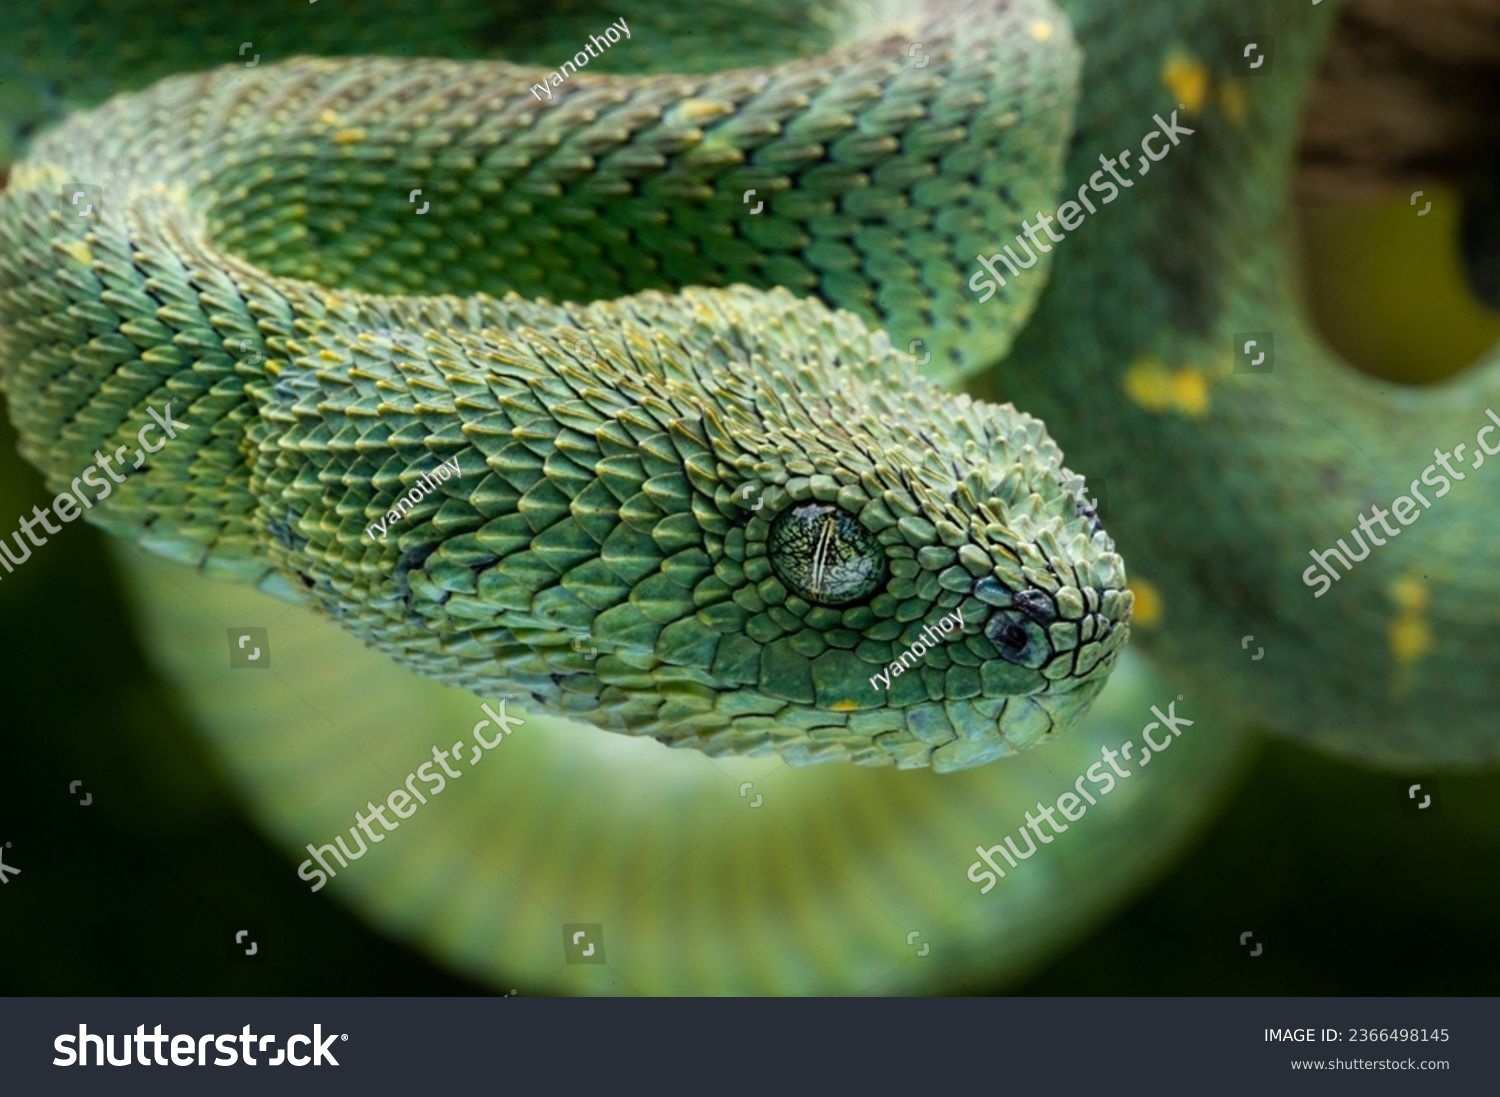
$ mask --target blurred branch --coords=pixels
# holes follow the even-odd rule
[[[1347,0],[1306,115],[1299,189],[1306,198],[1344,198],[1432,182],[1464,183],[1481,161],[1500,146],[1500,0]]]

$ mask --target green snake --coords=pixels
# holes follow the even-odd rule
[[[1220,732],[1178,752],[1192,787],[1136,796],[1014,887],[998,924],[961,880],[974,841],[999,839],[1047,782],[1025,757],[951,777],[822,767],[787,783],[812,862],[893,859],[909,876],[855,887],[893,925],[950,916],[950,959],[889,978],[908,988],[1015,970],[1164,857],[1234,761],[1227,714],[1370,761],[1476,765],[1496,755],[1480,664],[1497,616],[1480,556],[1497,510],[1481,473],[1317,599],[1302,578],[1309,550],[1330,546],[1371,502],[1395,497],[1446,446],[1483,427],[1488,371],[1430,393],[1386,392],[1331,359],[1302,318],[1280,234],[1300,102],[1334,5],[1204,3],[1139,7],[1016,0],[968,5],[698,5],[623,13],[633,33],[539,99],[528,91],[616,16],[574,4],[508,21],[470,6],[387,4],[379,17],[298,9],[266,21],[195,9],[162,50],[145,31],[159,7],[56,5],[16,38],[18,140],[40,120],[250,41],[310,52],[440,54],[450,59],[303,59],[172,77],[69,118],[33,141],[0,200],[0,371],[23,452],[59,491],[172,400],[178,435],[89,510],[87,519],[178,563],[311,604],[361,641],[436,681],[487,695],[522,692],[538,710],[702,750],[712,766],[837,760],[950,773],[1057,738],[1046,774],[1067,780],[1173,687],[1133,679],[1127,707],[1069,734],[1119,661],[1133,607],[1113,534],[1143,596],[1135,634],[1197,696],[1223,702]],[[670,918],[637,924],[633,988],[855,990],[881,987],[867,911],[854,916],[762,841],[679,886],[719,926],[750,905],[745,879],[780,887],[789,918],[764,932],[845,953],[849,964],[759,960],[709,930],[707,973],[669,955]],[[611,804],[619,784],[648,773],[663,797],[697,797],[708,771],[568,734],[560,746],[517,738],[502,780],[551,790],[503,824],[530,833],[575,805],[553,851],[581,851],[604,880],[572,890],[626,895],[648,887],[676,826]],[[980,302],[970,272],[1176,108],[1194,129],[1182,146],[1028,271]],[[481,927],[420,929],[413,897],[463,875],[433,836],[347,875],[356,904],[466,966],[515,971],[523,950],[486,958]],[[265,812],[298,805],[288,845],[338,829],[367,777],[310,789],[227,729],[242,716],[203,713]],[[68,70],[54,32],[71,18],[89,43],[134,42],[128,73]],[[1274,372],[1234,374],[1241,333],[1274,334]],[[521,910],[470,866],[457,909]],[[1247,76],[1238,44],[1271,27],[1278,47],[1272,74]],[[368,673],[329,695],[437,698]],[[393,773],[424,736],[366,733]],[[337,772],[336,747],[287,728],[279,737]],[[966,377],[1035,414],[942,391]],[[635,849],[600,852],[601,837],[624,817]],[[529,974],[562,988],[592,988],[543,964]],[[189,582],[133,561],[141,584]],[[1058,912],[1060,879],[1079,889],[1070,918]],[[464,834],[502,825],[477,807]],[[1240,639],[1253,635],[1266,657],[1249,665]],[[171,629],[145,604],[163,650]]]
[[[500,63],[361,59],[286,63],[255,82],[215,73],[183,77],[77,117],[39,141],[11,182],[4,313],[32,324],[8,329],[8,387],[36,397],[16,404],[23,451],[44,469],[86,467],[143,408],[175,399],[182,435],[98,505],[95,522],[205,571],[288,588],[413,669],[486,695],[522,689],[540,709],[719,753],[960,769],[1035,745],[1086,711],[1123,646],[1131,601],[1122,566],[1053,442],[1030,416],[943,394],[884,333],[781,289],[651,292],[665,277],[688,286],[781,281],[884,316],[898,339],[942,315],[933,350],[972,372],[997,345],[1009,310],[980,307],[960,284],[929,285],[924,270],[958,263],[1048,194],[1060,156],[1070,68],[1024,32],[1049,9],[1020,5],[1000,18],[923,33],[963,80],[857,50],[771,69],[769,77],[579,79],[548,102],[527,93],[526,72]],[[97,211],[68,219],[58,200],[71,180],[105,180]],[[964,163],[977,179],[1017,176],[1011,205],[941,173]],[[485,288],[575,299],[630,294],[582,307],[471,292]],[[61,316],[94,328],[69,347],[41,331]],[[761,225],[740,199],[757,185],[780,211]],[[906,223],[914,263],[878,259]],[[952,612],[963,628],[938,644],[932,624]],[[803,101],[826,87],[826,110]],[[62,288],[82,278],[87,301]],[[452,480],[427,479],[450,460]]]

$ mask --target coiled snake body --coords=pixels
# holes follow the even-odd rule
[[[960,770],[1032,746],[1077,721],[1119,658],[1133,601],[1113,545],[1042,423],[1061,429],[1073,464],[1105,484],[1102,514],[1152,591],[1145,637],[1176,668],[1251,719],[1367,757],[1452,764],[1495,757],[1476,660],[1493,637],[1492,581],[1441,532],[1462,525],[1463,544],[1493,528],[1496,484],[1447,501],[1449,526],[1414,527],[1318,602],[1300,581],[1307,550],[1331,543],[1390,471],[1481,421],[1488,373],[1442,393],[1390,396],[1334,367],[1296,316],[1285,259],[1267,243],[1283,206],[1298,102],[1329,13],[1270,3],[1155,5],[1116,14],[1107,4],[1017,0],[903,10],[765,7],[735,48],[693,36],[693,18],[668,7],[632,16],[633,38],[596,59],[597,68],[677,68],[679,75],[573,75],[544,102],[528,91],[602,15],[566,7],[525,39],[544,69],[491,62],[308,59],[173,78],[70,119],[38,140],[0,200],[0,367],[24,453],[61,487],[170,398],[186,428],[89,519],[201,570],[309,601],[361,639],[429,676],[484,693],[521,689],[545,710],[719,754]],[[976,256],[992,254],[1176,105],[1198,126],[1194,138],[1087,227],[981,305],[967,284]],[[985,813],[970,814],[957,844],[911,820],[961,788],[921,787],[904,818],[870,824],[909,852],[942,845],[957,877]],[[1275,77],[1256,84],[1233,69],[1238,27],[1278,31]],[[1275,329],[1278,359],[1269,377],[1231,377],[1237,335]],[[1044,419],[940,391],[1003,360],[990,384]],[[885,795],[836,775],[820,824]],[[1057,892],[1022,881],[1014,888],[1016,919],[1047,919]],[[337,37],[303,11],[310,47],[358,53],[368,26]],[[1263,677],[1224,674],[1250,632],[1267,648]],[[828,988],[792,966],[762,985],[730,973],[707,986]],[[954,935],[959,956],[995,948],[995,925],[980,916]],[[457,42],[495,34],[461,5],[449,25]],[[1373,431],[1393,400],[1409,414],[1394,444]],[[1105,823],[1070,856],[1113,859]],[[994,830],[1024,809],[1029,790],[988,809]],[[407,44],[461,56],[469,50],[430,39],[435,16]],[[99,195],[99,210],[82,219],[68,192],[81,183]],[[442,461],[457,459],[455,478],[412,492]],[[602,789],[580,762],[561,787]],[[952,610],[964,623],[952,640],[929,628]],[[1450,715],[1439,730],[1418,721],[1440,700]],[[734,890],[705,876],[705,902]],[[1201,754],[1203,796],[1219,764]]]

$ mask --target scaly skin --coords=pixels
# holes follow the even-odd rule
[[[785,282],[873,315],[902,337],[936,312],[933,353],[962,371],[983,364],[1033,294],[981,309],[952,278],[927,278],[1046,199],[1070,113],[1074,52],[1065,33],[1028,34],[1053,9],[1027,2],[948,31],[935,11],[920,32],[932,64],[918,68],[877,40],[766,70],[709,77],[574,77],[550,105],[527,91],[541,76],[503,63],[328,59],[178,78],[67,121],[16,167],[0,216],[0,301],[7,385],[24,450],[58,489],[129,434],[143,411],[175,399],[182,435],[94,509],[89,519],[178,560],[303,596],[362,638],[423,673],[488,695],[523,688],[541,709],[711,752],[958,770],[1033,746],[1076,721],[1096,696],[1124,643],[1131,602],[1120,561],[1040,423],[1013,410],[944,396],[883,333],[778,289],[647,293],[574,308],[455,292],[514,289],[592,300],[661,283]],[[410,509],[398,500],[447,460],[458,474]],[[67,192],[98,179],[99,209],[84,217]],[[774,208],[761,220],[741,198],[755,184]],[[958,624],[951,639],[931,632],[944,617]],[[920,266],[888,254],[897,239]],[[1008,203],[993,187],[1014,175]]]
[[[1053,798],[1178,691],[1140,669],[1118,677],[1095,719],[1048,750],[951,775],[854,766],[781,767],[771,761],[670,751],[532,713],[498,758],[475,769],[320,893],[501,990],[601,993],[925,993],[1015,978],[1037,966],[1162,867],[1221,793],[1243,751],[1233,729],[1206,724],[1100,804],[1088,835],[1074,835],[987,896],[964,874],[976,847],[1012,832],[1038,800]],[[472,695],[409,676],[306,611],[277,605],[245,585],[215,583],[168,560],[129,553],[125,574],[153,653],[262,824],[289,850],[288,874],[308,855],[304,847],[349,827],[349,813],[478,718]],[[1021,95],[1052,87],[1055,106],[1018,115],[993,148],[943,157],[948,165],[983,164],[989,192],[1008,184],[1009,213],[979,230],[955,213],[950,193],[918,183],[911,195],[865,205],[856,239],[878,277],[905,282],[879,309],[910,317],[891,342],[930,359],[924,371],[986,364],[1024,317],[1042,282],[977,311],[960,298],[962,254],[1051,196],[1069,115],[1072,53],[1064,25],[1054,21],[1048,64],[1001,79],[991,106],[1003,119]],[[270,12],[89,5],[20,33],[38,74],[73,91],[72,107],[232,53],[249,38],[267,66],[287,41],[310,53],[412,52],[463,58],[475,52],[470,15],[441,2],[390,0],[364,12],[347,5]],[[207,571],[271,585],[282,572],[255,553],[289,552],[253,529],[254,495],[242,481],[245,405],[258,399],[278,424],[317,429],[290,406],[299,388],[270,381],[274,337],[235,348],[204,381],[220,398],[209,439],[155,455],[203,470],[201,489],[143,495],[119,515],[130,538],[153,508],[180,508],[151,526],[153,548],[172,548]],[[832,5],[766,18],[699,2],[624,12],[641,46],[569,80],[571,94],[608,68],[710,70],[815,53],[851,31]],[[494,247],[519,290],[586,297],[677,286],[638,242],[671,243],[667,231],[585,253],[567,269],[554,256],[607,228],[513,214]],[[790,173],[723,187],[723,213],[696,224],[720,235],[709,260],[722,262],[724,234],[783,251],[761,282],[805,284],[810,268],[798,268],[801,225],[839,228],[819,206],[799,208]],[[389,237],[344,263],[344,277],[372,276],[385,255],[384,277],[450,283],[478,260],[466,250],[428,257],[449,201],[416,218],[401,189],[387,196]],[[860,398],[840,385],[829,398],[893,420],[884,433],[909,432],[918,417],[964,407],[929,390],[906,360]],[[555,5],[503,41],[508,56],[551,66],[602,20]],[[271,673],[224,674],[220,645],[227,621],[269,625]],[[926,35],[927,66],[908,54],[919,27],[899,23],[905,32],[882,52],[909,65],[914,97],[933,95],[946,58],[940,35]],[[602,921],[607,965],[563,965],[557,951],[559,922]],[[442,339],[400,340],[387,333],[343,346],[375,359],[449,354]],[[910,248],[910,228],[969,235],[949,242],[951,276]],[[96,27],[92,38],[136,45],[130,65],[115,66],[113,50],[68,50],[61,25]],[[254,259],[295,275],[294,234],[274,225]],[[774,490],[743,496],[733,482],[729,504],[751,527],[776,502]],[[210,512],[220,515],[213,536],[192,544],[179,535]],[[1037,25],[1025,25],[1006,47],[1018,58],[1036,47]],[[925,450],[903,476],[957,478],[928,460]],[[676,197],[644,195],[651,218],[681,211]],[[382,305],[340,289],[336,314]],[[935,330],[962,316],[984,327],[953,339]],[[770,200],[754,217],[739,197],[751,185]],[[341,196],[352,187],[324,164],[323,186]],[[573,681],[584,653],[551,655]],[[753,325],[734,346],[785,337]],[[712,285],[728,276],[703,264],[688,280]],[[863,342],[873,338],[847,318],[818,322],[836,325]],[[303,336],[320,340],[333,329],[322,312]],[[271,217],[307,199],[303,179],[293,202],[266,204]],[[322,262],[338,259],[342,233],[323,241]],[[758,434],[753,443],[784,462],[783,448]],[[769,400],[768,413],[796,412],[791,402]],[[537,174],[558,162],[542,144]],[[895,450],[865,447],[889,468]],[[598,284],[562,284],[577,269]],[[945,451],[956,454],[957,435],[940,434]],[[265,72],[231,74],[252,87]],[[823,417],[811,445],[835,427]],[[169,161],[181,142],[157,143]],[[112,131],[100,151],[123,148]],[[927,279],[942,279],[942,307]],[[976,213],[993,217],[993,193]]]
[[[630,242],[566,252],[604,227],[543,186],[513,209],[482,260],[449,218],[465,162],[454,150],[427,150],[373,212],[341,205],[355,182],[336,170],[282,179],[308,150],[261,99],[270,136],[259,149],[259,212],[215,237],[227,270],[310,277],[339,260],[335,302],[310,297],[307,330],[291,334],[286,313],[258,314],[234,371],[226,353],[190,392],[218,390],[212,437],[191,443],[200,486],[143,494],[118,514],[127,537],[155,512],[153,548],[176,548],[206,570],[271,585],[300,548],[258,538],[251,468],[285,479],[279,452],[241,456],[250,417],[300,428],[326,468],[338,448],[275,393],[296,339],[316,340],[377,304],[344,286],[376,290],[392,279],[415,293],[503,288],[576,300],[739,281],[820,294],[888,330],[897,349],[921,338],[937,377],[950,379],[1001,359],[1004,392],[1057,429],[1073,464],[1103,480],[1106,515],[1154,587],[1155,644],[1169,662],[1293,734],[1318,733],[1357,710],[1346,734],[1318,739],[1357,758],[1395,758],[1385,744],[1405,733],[1405,757],[1493,757],[1492,739],[1475,720],[1477,634],[1432,629],[1423,685],[1466,699],[1452,737],[1389,706],[1388,603],[1364,601],[1359,622],[1325,610],[1361,573],[1324,598],[1255,602],[1261,582],[1342,534],[1345,496],[1301,479],[1295,455],[1280,466],[1294,487],[1250,486],[1273,448],[1255,439],[1275,423],[1223,416],[1227,384],[1213,389],[1209,422],[1134,407],[1123,378],[1138,359],[1192,345],[1226,358],[1232,313],[1214,304],[1269,284],[1278,338],[1295,302],[1271,229],[1281,212],[1302,86],[1332,5],[1065,3],[1074,28],[1034,4],[1010,20],[998,118],[1017,113],[978,187],[1007,211],[981,227],[957,218],[943,185],[866,211],[883,226],[855,235],[872,276],[905,278],[906,292],[870,302],[843,278],[810,275],[849,256],[806,243],[844,227],[804,189],[812,179],[775,165],[742,183],[770,199],[753,222],[725,170],[713,217],[674,222],[681,195],[638,195],[656,210]],[[1049,800],[1182,686],[1135,677],[1107,693],[1095,718],[1051,749],[950,777],[831,766],[791,772],[744,759],[707,760],[533,718],[499,762],[467,775],[442,802],[329,886],[373,920],[502,987],[645,993],[861,992],[981,986],[1033,966],[1160,865],[1221,786],[1236,744],[1199,686],[1186,702],[1202,724],[1076,828],[983,897],[962,875],[976,842],[997,842],[1039,798]],[[247,38],[265,59],[237,79],[253,85],[290,53],[500,55],[550,68],[609,19],[627,16],[643,48],[612,51],[568,81],[549,110],[586,128],[597,72],[707,72],[817,53],[863,29],[889,36],[864,49],[872,63],[906,62],[913,89],[969,57],[896,13],[818,4],[801,13],[704,3],[596,13],[568,4],[503,18],[490,6],[392,0],[365,11],[327,5],[236,11],[198,4],[60,3],[14,15],[12,68],[28,71],[30,85],[0,84],[18,131],[176,71],[227,61]],[[475,716],[473,702],[386,669],[379,655],[342,648],[305,613],[267,613],[249,591],[216,588],[161,561],[132,559],[128,569],[157,652],[263,821],[293,851],[348,826],[349,812]],[[998,298],[976,308],[963,286],[977,254],[994,252],[1030,216],[1097,171],[1096,156],[1138,143],[1151,115],[1180,101],[1183,69],[1163,70],[1172,47],[1189,46],[1220,96],[1237,51],[1234,30],[1278,35],[1272,78],[1241,85],[1249,125],[1231,126],[1233,110],[1210,104],[1191,143]],[[278,671],[224,678],[219,650],[224,622],[274,619]],[[421,346],[373,335],[341,351],[431,372],[470,337],[421,325]],[[742,277],[672,245],[682,231],[722,252],[726,229],[785,260]],[[556,924],[571,917],[605,922],[610,967],[559,965]],[[181,365],[170,352],[114,375],[134,413],[102,424],[110,439],[132,437],[154,378]],[[1438,556],[1475,619],[1494,615],[1476,551]],[[887,374],[868,406],[888,400],[906,421],[929,412],[915,386]],[[566,174],[577,141],[538,146],[527,166]],[[740,778],[767,792],[765,807],[726,822]],[[1289,500],[1318,535],[1305,543],[1280,528]],[[414,187],[447,197],[418,222],[404,198]],[[1072,137],[1074,37],[1084,66],[1080,124]],[[1006,353],[1056,262],[1054,282],[1015,352]],[[1267,661],[1249,665],[1238,636],[1255,630]],[[181,136],[152,134],[159,160],[182,154]],[[182,532],[215,513],[206,540],[185,546]],[[390,231],[345,244],[352,220]],[[932,955],[915,960],[908,929],[933,940]],[[1285,435],[1310,454],[1328,438]],[[919,40],[932,60],[921,70],[907,51]],[[282,501],[304,507],[319,493],[294,491]],[[1367,410],[1353,437],[1376,439]],[[18,420],[32,395],[8,392]],[[1301,651],[1322,653],[1320,664],[1296,667]],[[1422,446],[1464,439],[1446,428]],[[76,476],[92,452],[53,474]],[[360,561],[322,560],[356,576]],[[1191,503],[1165,505],[1180,483]],[[118,127],[99,146],[121,152]]]

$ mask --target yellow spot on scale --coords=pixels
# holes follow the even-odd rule
[[[1398,663],[1409,665],[1419,660],[1428,653],[1432,645],[1432,635],[1429,625],[1421,618],[1402,616],[1392,622],[1389,632],[1389,643],[1393,656]]]
[[[1169,404],[1171,389],[1171,372],[1157,360],[1143,359],[1130,366],[1125,375],[1124,386],[1127,396],[1136,404],[1150,410],[1161,410]]]
[[[1219,93],[1219,105],[1226,118],[1236,126],[1243,125],[1248,113],[1248,96],[1245,83],[1240,81],[1232,81],[1221,86]]]
[[[1388,629],[1388,645],[1399,672],[1392,678],[1392,692],[1398,696],[1408,691],[1410,684],[1410,669],[1430,652],[1433,645],[1433,636],[1427,617],[1430,589],[1425,581],[1412,575],[1395,581],[1388,590],[1397,612]]]
[[[366,137],[366,130],[362,128],[349,128],[338,131],[332,138],[332,142],[336,145],[348,145],[358,143]]]
[[[1158,588],[1146,580],[1137,578],[1127,581],[1127,589],[1133,594],[1134,604],[1131,620],[1132,626],[1151,627],[1159,623],[1162,617],[1162,600]]]
[[[319,116],[319,121],[330,126],[338,125],[340,120],[338,114],[330,109],[324,109]]]
[[[1184,414],[1201,419],[1208,411],[1208,384],[1205,376],[1201,370],[1190,367],[1179,371],[1173,379],[1173,396],[1178,407]]]
[[[1192,366],[1174,370],[1153,359],[1142,359],[1133,364],[1127,371],[1124,380],[1124,388],[1128,397],[1140,407],[1153,412],[1174,412],[1193,418],[1202,418],[1208,411],[1208,381],[1202,370]]]
[[[1420,613],[1426,609],[1430,599],[1430,592],[1424,580],[1409,576],[1393,582],[1390,591],[1391,597],[1399,609],[1405,612]]]
[[[80,263],[85,264],[90,264],[93,258],[91,250],[81,241],[75,240],[61,246],[62,251]]]
[[[1209,71],[1201,62],[1180,52],[1175,52],[1167,58],[1161,74],[1164,85],[1177,99],[1189,115],[1199,112],[1207,98],[1210,81]]]
[[[734,109],[732,105],[723,101],[704,98],[690,98],[684,100],[677,105],[675,113],[680,120],[694,124],[708,123],[732,113]]]
[[[844,712],[853,711],[859,708],[858,702],[851,700],[844,700],[835,702],[830,706],[832,712]]]
[[[326,362],[335,363],[343,362],[342,356],[335,351],[326,348],[319,351],[319,355],[320,359]]]
[[[1039,43],[1045,43],[1051,40],[1054,34],[1054,25],[1051,21],[1043,19],[1036,19],[1029,26],[1029,31],[1033,39]]]

